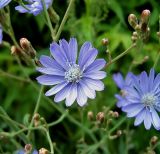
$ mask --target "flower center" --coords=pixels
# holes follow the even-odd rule
[[[81,80],[82,74],[82,73],[80,69],[79,65],[75,64],[71,65],[69,65],[69,67],[68,71],[65,72],[65,79],[69,82],[79,82],[80,78]]]
[[[156,104],[157,100],[157,96],[154,95],[150,93],[146,94],[142,97],[142,103],[146,106],[151,106]]]

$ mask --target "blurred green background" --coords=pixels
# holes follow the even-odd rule
[[[87,128],[96,137],[97,141],[96,143],[101,141],[106,133],[102,128],[104,126],[96,127],[95,124],[95,117],[98,112],[104,111],[108,107],[114,111],[118,111],[120,115],[118,119],[113,119],[113,121],[109,128],[110,129],[125,116],[116,106],[116,100],[113,95],[119,91],[112,79],[113,73],[121,71],[125,76],[132,65],[132,72],[137,74],[144,70],[148,72],[153,65],[160,47],[156,33],[159,27],[158,20],[160,12],[160,3],[156,0],[141,0],[137,1],[133,0],[128,1],[108,0],[75,0],[75,2],[68,19],[64,27],[61,37],[69,40],[70,37],[76,37],[80,46],[86,41],[91,41],[95,47],[99,50],[99,57],[104,57],[108,62],[108,56],[106,52],[106,48],[102,45],[101,41],[104,37],[109,39],[109,44],[108,48],[111,52],[111,56],[115,57],[121,53],[130,46],[132,42],[131,40],[132,32],[134,31],[128,23],[128,15],[131,13],[135,13],[139,19],[141,13],[144,9],[148,9],[151,11],[151,15],[149,23],[151,32],[149,41],[141,49],[140,47],[135,49],[115,63],[109,66],[106,70],[108,75],[104,81],[106,86],[104,91],[98,92],[95,100],[88,100],[88,105],[81,109],[75,102],[72,107],[68,108],[72,120],[67,117],[62,122],[55,126],[50,128],[51,140],[56,143],[56,153],[61,154],[84,154],[90,153],[85,149],[88,149],[95,144],[89,135],[81,127]],[[0,46],[0,69],[5,72],[0,72],[0,101],[1,105],[12,119],[24,124],[28,124],[28,116],[32,114],[37,100],[40,87],[36,82],[35,78],[39,75],[35,69],[23,63],[23,68],[19,67],[15,59],[15,57],[11,56],[10,51],[7,47]],[[124,130],[122,136],[114,140],[107,140],[91,153],[96,154],[128,154],[137,154],[145,153],[151,137],[155,135],[160,137],[159,132],[153,129],[146,131],[143,125],[134,128],[132,119],[128,119],[117,129]],[[23,37],[29,38],[37,52],[37,56],[43,55],[49,55],[49,45],[51,42],[50,32],[47,26],[46,26],[43,14],[34,17],[33,15],[25,14],[20,14],[14,10],[15,3],[14,2],[10,4],[12,25],[15,32],[16,38],[18,40]],[[55,108],[66,109],[64,102],[57,104],[50,102],[43,97],[41,101],[41,105],[38,113],[45,118],[48,123],[60,118],[61,113]],[[38,149],[42,147],[49,148],[48,143],[43,133],[39,131],[35,131],[32,135],[31,143]],[[53,7],[60,17],[61,21],[68,5],[68,1],[64,0],[54,0]],[[7,139],[0,139],[0,146],[4,152],[9,153],[18,149],[18,147],[13,144],[11,140],[6,138]],[[0,131],[13,131],[12,127],[7,121],[0,119]],[[24,82],[13,78],[11,75],[26,78],[26,73],[35,82],[37,89],[29,82]],[[94,115],[94,121],[90,122],[87,118],[87,111],[93,111]],[[12,43],[8,35],[4,34],[4,40]],[[150,57],[146,62],[141,64],[145,56]],[[24,143],[17,137],[18,143],[23,147]],[[157,154],[160,153],[160,146],[155,149]],[[160,72],[159,62],[155,70]],[[78,121],[82,124],[80,128],[75,121]],[[44,92],[49,88],[46,86]]]

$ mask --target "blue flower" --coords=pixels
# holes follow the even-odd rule
[[[39,14],[43,11],[43,7],[42,2],[41,0],[24,0],[29,3],[24,6],[26,7],[24,7],[20,5],[15,7],[15,9],[21,13],[29,13],[35,15],[35,16]],[[47,10],[52,4],[52,1],[54,0],[44,0],[44,1],[46,5]]]
[[[127,104],[121,108],[125,112],[126,112],[128,117],[135,117],[135,121],[134,124],[135,126],[140,125],[143,121],[144,123],[144,125],[147,130],[151,128],[152,124],[158,131],[160,128],[160,120],[159,116],[157,112],[160,112],[160,72],[159,74],[155,76],[155,74],[154,69],[151,69],[148,77],[147,73],[145,71],[143,72],[138,76],[132,75],[132,84],[129,86],[125,87],[126,94],[125,97]]]
[[[118,89],[119,87],[121,91],[121,95],[117,94],[115,94],[115,96],[117,99],[118,100],[117,105],[119,107],[125,106],[128,102],[126,101],[125,96],[126,94],[125,87],[130,86],[131,86],[132,82],[132,75],[134,75],[130,72],[129,72],[126,77],[124,81],[123,77],[121,73],[118,73],[113,75],[113,79],[118,87]]]
[[[85,42],[80,49],[79,58],[77,58],[77,53],[78,47],[76,38],[71,38],[69,43],[63,39],[59,41],[59,45],[56,43],[52,43],[50,46],[50,51],[53,58],[46,56],[41,56],[40,59],[42,66],[36,69],[40,72],[45,74],[36,78],[40,84],[45,85],[56,85],[45,93],[46,96],[50,96],[56,94],[54,98],[54,102],[59,102],[65,99],[66,106],[70,106],[76,101],[80,106],[84,106],[87,102],[87,98],[94,99],[96,95],[95,91],[102,91],[104,88],[104,84],[100,79],[106,78],[106,74],[104,71],[100,71],[105,65],[106,63],[104,59],[99,59],[95,60],[98,52],[95,48],[93,48],[90,42]]]
[[[0,45],[2,43],[3,37],[3,32],[1,24],[0,26]]]
[[[0,9],[1,9],[7,5],[12,1],[10,0],[0,0]]]

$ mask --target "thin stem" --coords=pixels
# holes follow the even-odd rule
[[[65,14],[63,18],[57,33],[56,34],[55,41],[57,41],[58,40],[63,29],[64,25],[65,24],[69,14],[71,8],[74,1],[75,0],[70,0],[70,2],[67,9]]]
[[[28,82],[26,83],[31,82],[29,80],[21,77],[16,76],[12,74],[5,72],[4,71],[0,69],[0,76],[4,76],[10,78],[20,81],[24,82]]]
[[[63,121],[63,120],[68,114],[68,110],[65,110],[67,111],[63,113],[59,119],[55,121],[48,124],[46,125],[49,127],[53,126]]]
[[[54,154],[54,150],[52,141],[50,136],[49,131],[46,130],[46,133],[48,141],[50,146],[51,154]]]
[[[44,86],[41,86],[39,94],[37,101],[36,106],[33,113],[33,115],[34,117],[35,113],[37,113],[39,109],[41,99],[43,92],[43,90]],[[34,121],[33,117],[32,118],[29,128],[32,127]],[[29,130],[27,134],[28,139],[29,138],[31,131]]]
[[[108,63],[107,63],[106,67],[107,67],[118,60],[125,55],[132,49],[137,46],[136,45],[135,43],[133,44],[126,50],[112,60]]]
[[[50,29],[52,40],[55,41],[55,36],[54,29],[53,29],[51,21],[49,15],[47,11],[46,5],[44,0],[41,0],[43,7],[46,19],[47,19],[49,29]]]

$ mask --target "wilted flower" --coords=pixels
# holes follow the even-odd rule
[[[126,93],[125,87],[130,86],[132,82],[132,77],[131,79],[132,74],[133,73],[129,72],[124,80],[123,77],[121,73],[117,73],[113,75],[113,79],[118,87],[119,88],[121,89],[121,95],[119,94],[115,94],[115,96],[117,99],[118,100],[117,105],[119,107],[125,106],[128,102],[126,101],[125,96],[127,92]]]
[[[3,37],[3,32],[1,24],[0,26],[0,45],[2,43]]]
[[[10,0],[0,0],[0,9],[1,9],[7,5],[12,1]]]
[[[50,46],[50,51],[53,58],[46,56],[42,56],[40,57],[40,61],[43,66],[44,67],[39,67],[36,69],[40,72],[46,74],[37,78],[38,82],[43,85],[56,85],[48,91],[46,92],[45,96],[50,96],[56,94],[54,100],[55,102],[59,102],[65,99],[66,106],[71,106],[76,99],[77,103],[81,106],[85,105],[87,102],[87,97],[94,99],[96,95],[95,91],[101,91],[104,89],[104,85],[102,81],[99,80],[102,79],[106,77],[106,73],[103,71],[99,71],[105,66],[105,62],[106,63],[104,59],[99,59],[95,60],[98,53],[97,49],[93,48],[90,42],[85,42],[81,47],[78,60],[77,59],[77,47],[78,49],[77,41],[75,38],[71,38],[69,42],[69,43],[65,40],[63,39],[59,41],[59,45],[56,43],[52,43]]]
[[[24,0],[29,3],[25,5],[25,7],[20,5],[15,7],[15,9],[21,13],[29,13],[35,15],[35,16],[39,14],[43,11],[43,7],[42,0]],[[49,7],[50,6],[52,5],[52,1],[54,0],[44,0],[47,10]]]
[[[160,87],[159,89],[160,83],[160,74],[159,74],[155,76],[155,73],[153,68],[152,70],[151,68],[150,73],[148,77],[146,71],[142,72],[139,76],[132,75],[132,84],[129,86],[125,87],[126,94],[125,97],[127,104],[121,108],[125,112],[126,112],[128,117],[134,117],[136,118],[134,124],[136,126],[144,122],[144,125],[147,130],[150,129],[152,124],[155,128],[155,129],[159,130],[160,128],[160,120],[159,116],[157,112],[160,112]]]

